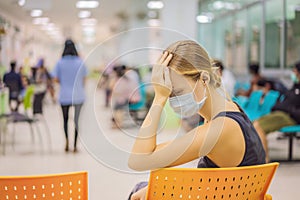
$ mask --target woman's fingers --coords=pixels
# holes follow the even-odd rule
[[[171,60],[173,56],[170,52],[164,61],[163,61],[162,65],[167,66],[169,65],[169,63]]]
[[[166,50],[160,58],[158,62],[158,64],[162,64],[168,55],[168,53]]]
[[[170,69],[166,67],[165,66],[164,73],[164,78],[166,87],[170,89],[172,88],[172,85],[169,72]]]

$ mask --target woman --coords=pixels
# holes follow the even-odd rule
[[[77,150],[78,123],[79,116],[81,108],[85,100],[84,87],[85,78],[87,74],[87,70],[83,62],[79,57],[73,41],[71,40],[66,40],[64,50],[61,59],[57,63],[54,70],[53,75],[56,80],[60,83],[59,101],[61,105],[63,115],[64,125],[64,129],[66,140],[65,151],[69,151],[68,134],[68,116],[70,107],[73,106],[75,107],[75,113],[74,117],[75,127],[74,152],[78,151]]]
[[[168,47],[161,57],[157,64],[153,67],[152,79],[155,95],[152,105],[141,127],[132,150],[129,160],[129,167],[136,170],[149,170],[157,168],[170,167],[182,164],[200,158],[198,167],[228,167],[254,165],[265,163],[265,153],[258,135],[246,115],[240,111],[239,107],[231,101],[227,100],[224,93],[220,88],[221,84],[221,80],[215,67],[213,67],[207,52],[199,45],[193,41],[179,41]],[[184,117],[192,115],[198,112],[205,120],[205,124],[195,128],[186,134],[180,137],[165,143],[159,144],[156,143],[156,138],[159,122],[163,108],[168,98],[172,108],[179,114]],[[136,200],[145,198],[147,188],[145,187],[132,195],[131,199]]]

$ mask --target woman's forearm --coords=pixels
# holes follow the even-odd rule
[[[133,155],[150,154],[155,150],[157,144],[156,143],[156,137],[162,111],[166,102],[167,98],[163,98],[155,96],[151,107],[140,129],[133,146],[131,154]]]
[[[136,140],[132,150],[132,154],[147,154],[151,153],[155,150],[156,146],[156,136],[159,124],[162,111],[167,99],[168,98],[165,98],[155,97],[153,101],[152,105],[142,125],[136,138]]]

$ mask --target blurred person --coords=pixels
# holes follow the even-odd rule
[[[59,98],[59,102],[61,106],[63,116],[65,137],[66,137],[65,151],[69,151],[68,132],[68,127],[69,111],[70,107],[75,107],[74,123],[75,121],[75,130],[74,147],[73,151],[76,152],[77,150],[77,146],[78,128],[79,130],[78,122],[81,108],[85,100],[85,94],[84,87],[85,81],[87,74],[87,69],[82,59],[78,55],[75,45],[73,41],[68,38],[65,42],[62,57],[57,63],[52,74],[54,78],[60,85]]]
[[[222,80],[222,84],[225,90],[231,98],[232,97],[234,96],[234,87],[236,83],[236,80],[232,72],[224,67],[223,63],[220,60],[214,59],[213,64],[214,67],[218,67],[219,68],[219,72]]]
[[[265,163],[265,155],[263,147],[259,137],[251,122],[248,118],[239,108],[236,104],[226,98],[218,92],[221,85],[221,80],[216,68],[212,67],[212,63],[207,53],[200,45],[193,41],[188,40],[186,41],[179,41],[169,46],[160,58],[156,65],[154,65],[152,73],[152,79],[155,95],[152,105],[143,123],[135,140],[128,162],[129,167],[138,171],[169,167],[180,165],[199,158],[198,168],[225,167],[230,167],[256,165]],[[174,138],[164,143],[158,144],[156,138],[160,121],[164,106],[168,100],[174,111],[184,117],[191,116],[197,113],[205,119],[204,125],[195,128],[182,136]],[[130,199],[135,200],[145,199],[147,188],[143,182],[142,186],[138,185],[132,193]]]
[[[105,93],[105,107],[109,107],[109,103],[111,94],[111,91],[109,86],[110,84],[111,78],[108,72],[106,71],[104,71],[100,80],[99,84],[99,88],[104,89]]]
[[[113,123],[112,128],[120,128],[124,126],[124,112],[128,107],[130,103],[135,103],[139,101],[139,95],[138,86],[136,74],[132,70],[128,70],[126,66],[124,65],[120,65],[122,66],[116,66],[114,67],[115,79],[112,88],[112,98],[113,116],[112,121]]]
[[[300,61],[295,64],[291,78],[294,83],[292,88],[286,93],[284,98],[282,101],[278,101],[272,109],[272,112],[269,114],[260,118],[253,123],[263,143],[266,154],[266,160],[269,161],[268,150],[268,146],[267,141],[266,134],[276,131],[286,126],[290,126],[295,125],[300,123],[300,82],[299,84],[300,76]]]
[[[249,65],[248,69],[251,76],[250,84],[250,88],[247,90],[238,90],[236,95],[239,96],[244,96],[249,97],[252,91],[255,90],[255,86],[256,86],[258,81],[262,79],[263,79],[259,71],[259,67],[260,68],[258,63],[253,63]]]
[[[11,61],[10,65],[11,69],[11,71],[5,74],[3,78],[3,81],[5,85],[9,88],[9,103],[11,111],[15,112],[19,110],[18,109],[20,104],[20,94],[23,89],[23,87],[21,77],[16,71],[16,61]],[[16,104],[14,108],[13,103],[15,103]]]
[[[140,75],[138,69],[132,68],[127,68],[125,74],[126,72],[126,76],[129,78],[130,82],[130,86],[129,84],[130,90],[130,92],[129,103],[132,104],[138,103],[141,99],[140,88],[141,80]]]
[[[40,91],[41,95],[45,96],[45,94],[49,91],[51,97],[53,102],[55,102],[55,93],[52,78],[50,74],[44,64],[45,62],[43,58],[39,58],[38,62],[35,67],[36,69],[37,67],[36,77],[36,81],[35,79],[36,84],[40,87]]]

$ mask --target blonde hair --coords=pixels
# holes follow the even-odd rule
[[[165,50],[173,54],[172,60],[170,61],[169,66],[173,69],[178,73],[191,78],[196,81],[199,80],[202,72],[207,72],[210,77],[210,83],[217,88],[221,86],[221,79],[217,72],[218,67],[214,67],[214,62],[210,58],[206,50],[197,43],[191,40],[184,40],[173,43]]]

